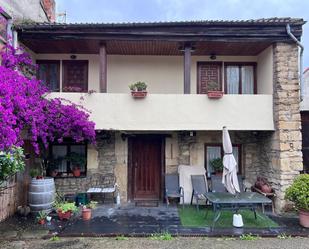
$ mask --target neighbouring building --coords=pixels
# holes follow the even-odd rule
[[[221,131],[223,126],[227,126],[230,131],[239,173],[252,185],[260,174],[270,181],[277,194],[275,205],[277,211],[282,211],[285,205],[284,191],[303,168],[298,63],[298,46],[287,33],[286,26],[290,25],[292,32],[297,39],[301,39],[303,19],[283,18],[273,18],[245,21],[215,21],[103,24],[55,24],[51,23],[23,24],[15,26],[20,44],[28,49],[39,66],[38,77],[48,84],[53,92],[52,96],[65,98],[82,105],[91,111],[91,119],[96,123],[97,137],[96,146],[70,143],[51,144],[49,157],[62,160],[59,164],[56,185],[59,191],[66,193],[84,192],[95,183],[101,185],[110,185],[116,179],[123,202],[147,199],[161,200],[164,194],[164,173],[177,172],[178,165],[205,166],[208,176],[213,172],[209,161],[222,156]],[[85,157],[87,162],[79,178],[73,177],[69,162],[63,159],[70,152],[76,152]],[[141,80],[148,84],[148,95],[142,99],[136,99],[131,96],[128,85]],[[225,94],[219,99],[207,98],[207,87],[214,82]]]
[[[0,0],[0,50],[8,43],[16,44],[17,39],[16,32],[14,34],[12,27],[15,23],[32,22],[55,22],[55,0]],[[5,192],[0,194],[0,221],[4,219],[15,212],[18,205],[27,205],[27,190],[29,182],[29,167],[35,162],[33,157],[26,162],[27,166],[25,172],[17,174],[15,178],[10,180],[7,184],[10,186]],[[32,148],[26,141],[25,148],[26,153],[30,153]]]
[[[304,96],[301,102],[301,108],[300,106],[301,111],[302,131],[302,149],[303,157],[304,171],[309,174],[309,68],[306,68],[304,72],[303,71],[304,91]]]

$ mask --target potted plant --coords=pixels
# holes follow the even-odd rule
[[[94,209],[96,207],[97,203],[98,202],[92,201],[91,202],[84,206],[83,207],[82,212],[82,216],[83,220],[90,220],[91,218],[92,213],[92,209]]]
[[[217,175],[218,175],[222,174],[223,170],[223,162],[221,158],[214,158],[216,159],[212,159],[210,162],[210,164],[214,170]]]
[[[221,98],[223,96],[223,92],[220,90],[221,88],[218,82],[212,81],[207,83],[207,94],[208,98],[217,99]]]
[[[71,218],[72,214],[78,211],[77,206],[76,208],[75,203],[67,202],[60,202],[55,204],[55,207],[57,211],[58,216],[60,220],[67,220]]]
[[[146,97],[147,93],[146,88],[147,90],[147,84],[144,82],[140,82],[140,81],[130,85],[129,87],[131,91],[131,95],[135,98],[142,98]]]
[[[75,152],[71,152],[66,158],[71,164],[71,169],[74,177],[80,177],[81,173],[81,167],[85,166],[86,162],[86,159],[84,155]]]
[[[32,179],[33,178],[40,179],[44,179],[43,175],[42,175],[40,170],[36,168],[32,168],[34,169],[31,169],[29,173]]]
[[[39,224],[44,225],[45,223],[45,222],[47,215],[44,211],[40,211],[37,216],[36,219]]]
[[[304,227],[309,228],[309,174],[303,174],[299,176],[294,180],[292,185],[286,189],[285,195],[285,199],[294,202],[295,206],[299,213],[299,218],[300,224]]]

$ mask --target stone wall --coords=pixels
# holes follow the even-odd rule
[[[115,175],[114,171],[116,163],[115,144],[115,133],[111,133],[105,134],[97,134],[96,148],[97,152],[97,159],[90,160],[88,157],[87,163],[92,161],[96,161],[99,163],[95,166],[91,165],[87,165],[87,176],[78,178],[55,178],[56,190],[64,194],[74,194],[78,193],[85,192],[88,188],[97,186],[100,187],[110,187],[114,185],[115,179]],[[88,151],[88,156],[89,158],[89,149]]]
[[[265,139],[262,147],[268,158],[268,163],[261,169],[261,173],[265,175],[271,181],[272,185],[275,190],[277,195],[276,202],[276,211],[281,212],[284,208],[286,203],[284,199],[284,193],[286,188],[291,184],[293,180],[303,168],[301,147],[302,143],[301,139],[301,124],[299,99],[298,58],[298,46],[294,43],[278,43],[274,45],[273,52],[274,90],[273,100],[274,108],[274,119],[276,131],[270,136]]]

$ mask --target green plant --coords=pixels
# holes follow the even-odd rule
[[[86,163],[86,159],[84,155],[83,154],[75,153],[77,152],[72,152],[68,154],[65,158],[66,160],[70,161],[74,169],[75,168],[80,167],[85,165]]]
[[[294,180],[292,185],[286,189],[285,195],[285,199],[294,202],[295,205],[297,209],[301,209],[305,211],[309,211],[309,174],[303,174],[299,176]]]
[[[50,241],[59,241],[61,239],[57,236],[54,236],[50,238]]]
[[[207,84],[207,91],[220,91],[220,86],[217,82],[213,81],[209,82]]]
[[[31,169],[29,173],[32,179],[33,178],[34,178],[40,175],[40,170],[36,168],[32,168],[34,169]]]
[[[118,235],[115,239],[120,241],[121,240],[128,240],[128,238],[123,235],[119,236]]]
[[[58,212],[59,211],[63,213],[65,213],[69,211],[74,213],[78,211],[78,209],[75,205],[75,203],[65,202],[60,202],[55,204],[54,205]]]
[[[291,235],[287,235],[284,233],[282,233],[278,235],[277,238],[280,239],[290,239],[291,237]]]
[[[98,203],[99,202],[94,201],[90,201],[86,206],[86,208],[92,209],[96,208],[96,207]]]
[[[5,151],[0,151],[0,192],[6,189],[8,185],[4,184],[9,178],[13,176],[18,172],[24,170],[25,163],[24,162],[24,156],[23,149],[20,147],[13,147],[9,150]]]
[[[129,89],[132,91],[145,91],[147,88],[147,84],[145,82],[141,82],[139,81],[133,84],[129,85]]]
[[[216,159],[212,159],[210,162],[210,164],[215,171],[216,172],[222,172],[223,170],[223,162],[221,158],[214,158]]]
[[[156,240],[171,240],[173,239],[172,235],[168,232],[162,232],[164,233],[152,234],[150,237],[151,239]]]
[[[241,239],[239,240],[253,241],[259,239],[259,236],[252,235],[251,233],[247,234],[244,234],[239,237]]]
[[[36,217],[37,221],[41,220],[46,219],[47,215],[47,213],[43,211],[40,211]]]

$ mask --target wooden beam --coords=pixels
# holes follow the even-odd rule
[[[184,94],[190,94],[191,82],[190,84],[191,62],[191,46],[187,45],[184,48]]]
[[[107,60],[106,45],[107,44],[103,43],[101,44],[100,45],[99,53],[100,63],[100,92],[102,93],[106,93],[107,91]]]

